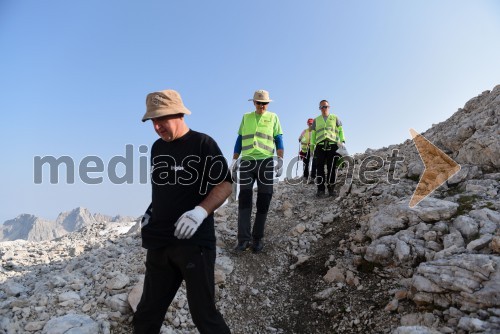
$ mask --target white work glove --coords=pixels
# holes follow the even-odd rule
[[[336,152],[339,155],[343,157],[346,156],[350,155],[349,154],[346,148],[345,144],[341,143],[339,143],[338,146],[338,148]]]
[[[239,160],[237,159],[233,159],[230,167],[231,171],[231,175],[233,182],[236,182],[237,180],[237,174],[239,167]]]
[[[229,167],[231,171],[231,177],[233,182],[232,186],[232,190],[231,194],[228,199],[230,204],[231,203],[236,201],[237,187],[238,181],[239,183],[238,178],[239,160],[237,159],[233,159],[231,164]]]
[[[283,159],[279,157],[277,159],[277,164],[275,166],[276,178],[278,178],[282,175],[283,169]]]
[[[179,239],[187,239],[191,238],[202,223],[204,219],[209,215],[206,210],[200,206],[196,206],[194,209],[186,212],[182,215],[180,217],[175,224],[176,228],[174,235]]]

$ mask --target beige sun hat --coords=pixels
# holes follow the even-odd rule
[[[181,113],[190,115],[192,113],[184,106],[183,102],[179,93],[174,90],[162,90],[164,91],[155,92],[148,94],[146,98],[146,112],[141,120],[144,122],[147,120],[156,118],[168,115],[180,114]]]
[[[270,102],[273,100],[269,99],[269,92],[265,90],[258,90],[256,91],[255,91],[253,99],[249,99],[248,101],[265,102]]]

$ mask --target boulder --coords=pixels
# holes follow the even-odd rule
[[[50,319],[45,325],[42,332],[44,334],[65,334],[69,333],[76,334],[94,334],[99,333],[99,327],[97,322],[93,320],[87,315],[75,314],[68,314],[63,316]]]

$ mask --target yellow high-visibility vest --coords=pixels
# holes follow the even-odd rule
[[[251,152],[255,149],[269,157],[272,157],[274,153],[274,142],[273,131],[276,120],[276,114],[266,111],[260,118],[257,124],[255,112],[245,114],[243,118],[242,137],[242,150],[241,152],[242,156],[249,156]]]
[[[306,129],[305,131],[304,129],[304,134],[301,139],[301,151],[305,153],[307,151],[311,141],[311,133],[312,131],[308,129]]]
[[[337,125],[337,118],[334,114],[329,114],[328,119],[327,117],[326,123],[322,115],[318,116],[315,120],[316,144],[326,140],[336,143],[340,142],[339,128]]]

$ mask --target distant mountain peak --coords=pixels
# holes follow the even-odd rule
[[[96,223],[135,221],[135,218],[118,215],[114,217],[97,213],[93,215],[87,208],[81,207],[59,213],[55,221],[46,220],[31,214],[21,214],[15,218],[7,221],[2,225],[0,225],[0,241],[8,241],[20,239],[31,241],[35,241],[50,240],[81,229]]]

